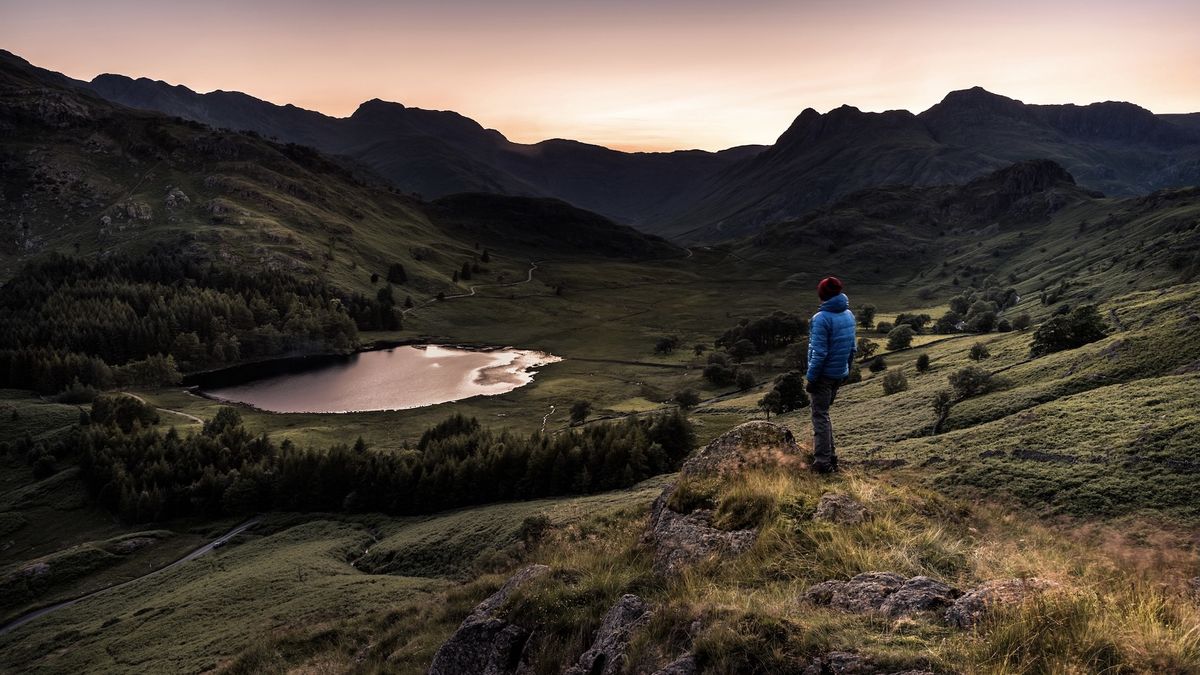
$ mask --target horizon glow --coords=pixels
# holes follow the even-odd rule
[[[755,0],[734,6],[714,0],[617,0],[415,1],[343,0],[338,3],[281,0],[190,2],[43,0],[36,3],[0,0],[0,45],[35,64],[85,81],[106,72],[182,84],[196,91],[236,90],[279,104],[289,103],[342,118],[364,101],[379,98],[421,108],[454,110],[521,143],[564,137],[625,150],[715,149],[773,142],[806,106],[824,112],[846,103],[867,111],[928,109],[950,91],[977,86],[1030,103],[1080,103],[1125,99],[1159,113],[1200,111],[1200,3],[1181,0],[1145,0],[1136,7],[1112,0],[1079,1],[813,0],[802,2]]]

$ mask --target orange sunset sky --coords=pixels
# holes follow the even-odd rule
[[[772,142],[806,106],[823,112],[846,102],[865,110],[926,109],[950,90],[976,85],[1032,103],[1130,100],[1159,113],[1200,111],[1200,4],[1197,0],[952,2],[933,0],[775,2],[518,0],[450,0],[423,2],[370,0],[158,1],[0,0],[0,46],[41,66],[87,80],[104,71],[164,80],[200,91],[239,90],[261,98],[345,117],[363,101],[378,97],[418,107],[455,110],[524,143],[554,137],[572,138],[628,150],[717,149],[742,144]]]

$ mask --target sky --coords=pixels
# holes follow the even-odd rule
[[[744,144],[773,142],[805,107],[826,111],[846,103],[868,111],[929,108],[949,91],[979,86],[1032,104],[1129,100],[1157,112],[1200,112],[1200,0],[1005,0],[812,0],[785,2],[776,0],[439,0],[431,2],[404,0],[187,0],[0,0],[0,46],[36,64],[83,80],[108,72],[180,83],[198,91],[237,90],[268,100],[347,117],[362,102],[376,97],[420,108],[455,110],[520,142],[566,137],[627,150],[718,149]]]

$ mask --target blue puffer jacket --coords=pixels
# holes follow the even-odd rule
[[[849,311],[849,303],[846,294],[840,294],[821,303],[819,312],[812,317],[810,328],[807,380],[814,381],[822,377],[838,380],[848,377],[850,363],[856,350],[856,321],[853,313]]]

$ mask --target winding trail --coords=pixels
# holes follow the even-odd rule
[[[180,411],[159,407],[155,407],[155,410],[172,414],[184,417],[196,423],[203,425],[205,420],[194,415]],[[136,394],[129,392],[119,392],[125,395],[133,398],[146,405],[150,405],[144,398]]]
[[[503,287],[509,287],[526,284],[530,283],[533,279],[533,273],[538,267],[538,261],[529,261],[530,266],[527,273],[527,278],[523,280],[514,282],[491,284],[483,284],[473,285],[468,287],[468,292],[444,296],[443,300],[432,299],[418,305],[403,310],[400,315],[404,316],[418,309],[425,307],[444,301],[455,299],[475,296],[478,289],[482,288]]]
[[[183,557],[165,566],[141,576],[81,596],[32,611],[0,627],[0,636],[40,617],[60,609],[71,606],[87,599],[121,588],[171,569],[202,556],[225,544],[233,537],[260,522],[259,518],[255,517],[248,520],[210,542],[200,547]]]
[[[541,429],[543,433],[545,432],[548,420],[555,412],[555,407],[552,403],[549,410],[543,418],[542,423]]]

